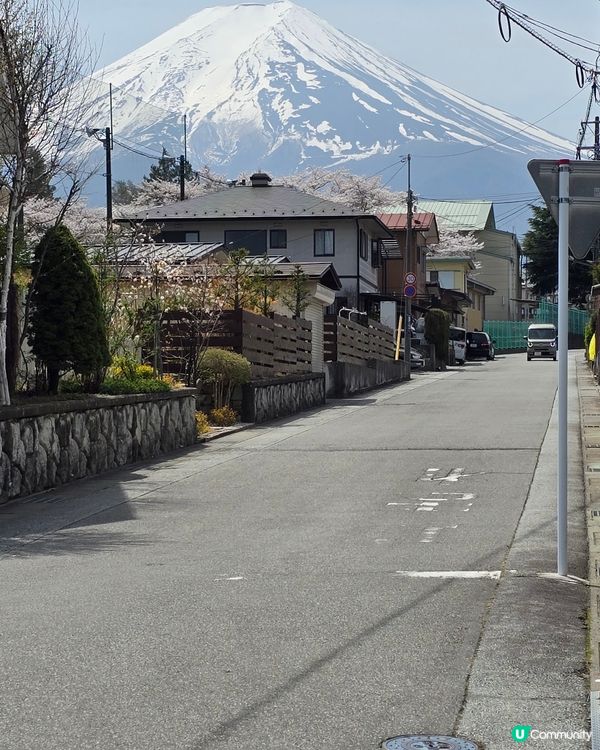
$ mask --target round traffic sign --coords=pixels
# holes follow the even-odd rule
[[[410,298],[412,298],[416,296],[417,292],[417,290],[415,286],[411,284],[407,284],[404,288],[404,296]]]
[[[408,285],[414,285],[416,282],[416,276],[413,272],[409,272],[405,274],[405,284]]]

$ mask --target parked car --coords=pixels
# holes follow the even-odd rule
[[[467,332],[467,358],[471,359],[480,358],[486,358],[489,360],[493,360],[495,356],[494,342],[492,341],[487,333],[478,331]]]
[[[449,342],[454,351],[455,360],[456,364],[464,365],[466,357],[467,345],[467,333],[466,329],[451,325],[449,331]]]
[[[527,336],[523,336],[527,341],[527,361],[536,358],[551,357],[555,362],[557,358],[557,328],[552,324],[544,324],[534,323],[529,326]]]
[[[411,369],[423,369],[425,365],[425,360],[421,353],[412,348],[411,349]],[[400,360],[404,360],[404,349],[401,347],[399,356]]]

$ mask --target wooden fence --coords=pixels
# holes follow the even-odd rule
[[[191,315],[176,312],[165,314],[162,323],[162,347],[164,371],[189,380],[198,352],[202,345],[229,349],[243,355],[251,362],[253,378],[266,378],[286,375],[310,373],[312,369],[312,322],[302,319],[293,319],[275,314],[268,318],[242,310],[226,310],[213,320],[208,319],[200,324]]]
[[[364,365],[369,360],[393,360],[395,356],[395,349],[394,332],[389,328],[369,318],[367,326],[336,316],[330,315],[325,317],[324,343],[325,355],[325,361],[338,361]]]

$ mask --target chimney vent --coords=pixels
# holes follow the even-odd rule
[[[251,175],[250,180],[253,187],[268,187],[270,182],[272,181],[269,175],[263,172],[257,172]]]

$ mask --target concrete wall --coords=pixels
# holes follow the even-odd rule
[[[321,374],[306,374],[253,382],[243,387],[242,408],[242,421],[261,423],[325,404],[325,376]]]
[[[195,389],[184,389],[170,393],[118,396],[90,396],[85,399],[7,407],[0,409],[0,502],[38,492],[140,460],[149,459],[195,442]]]
[[[375,388],[388,383],[399,382],[410,379],[410,368],[402,362],[374,360],[371,366],[354,364],[342,362],[325,362],[326,372],[326,391],[327,397],[345,397],[355,393]]]

